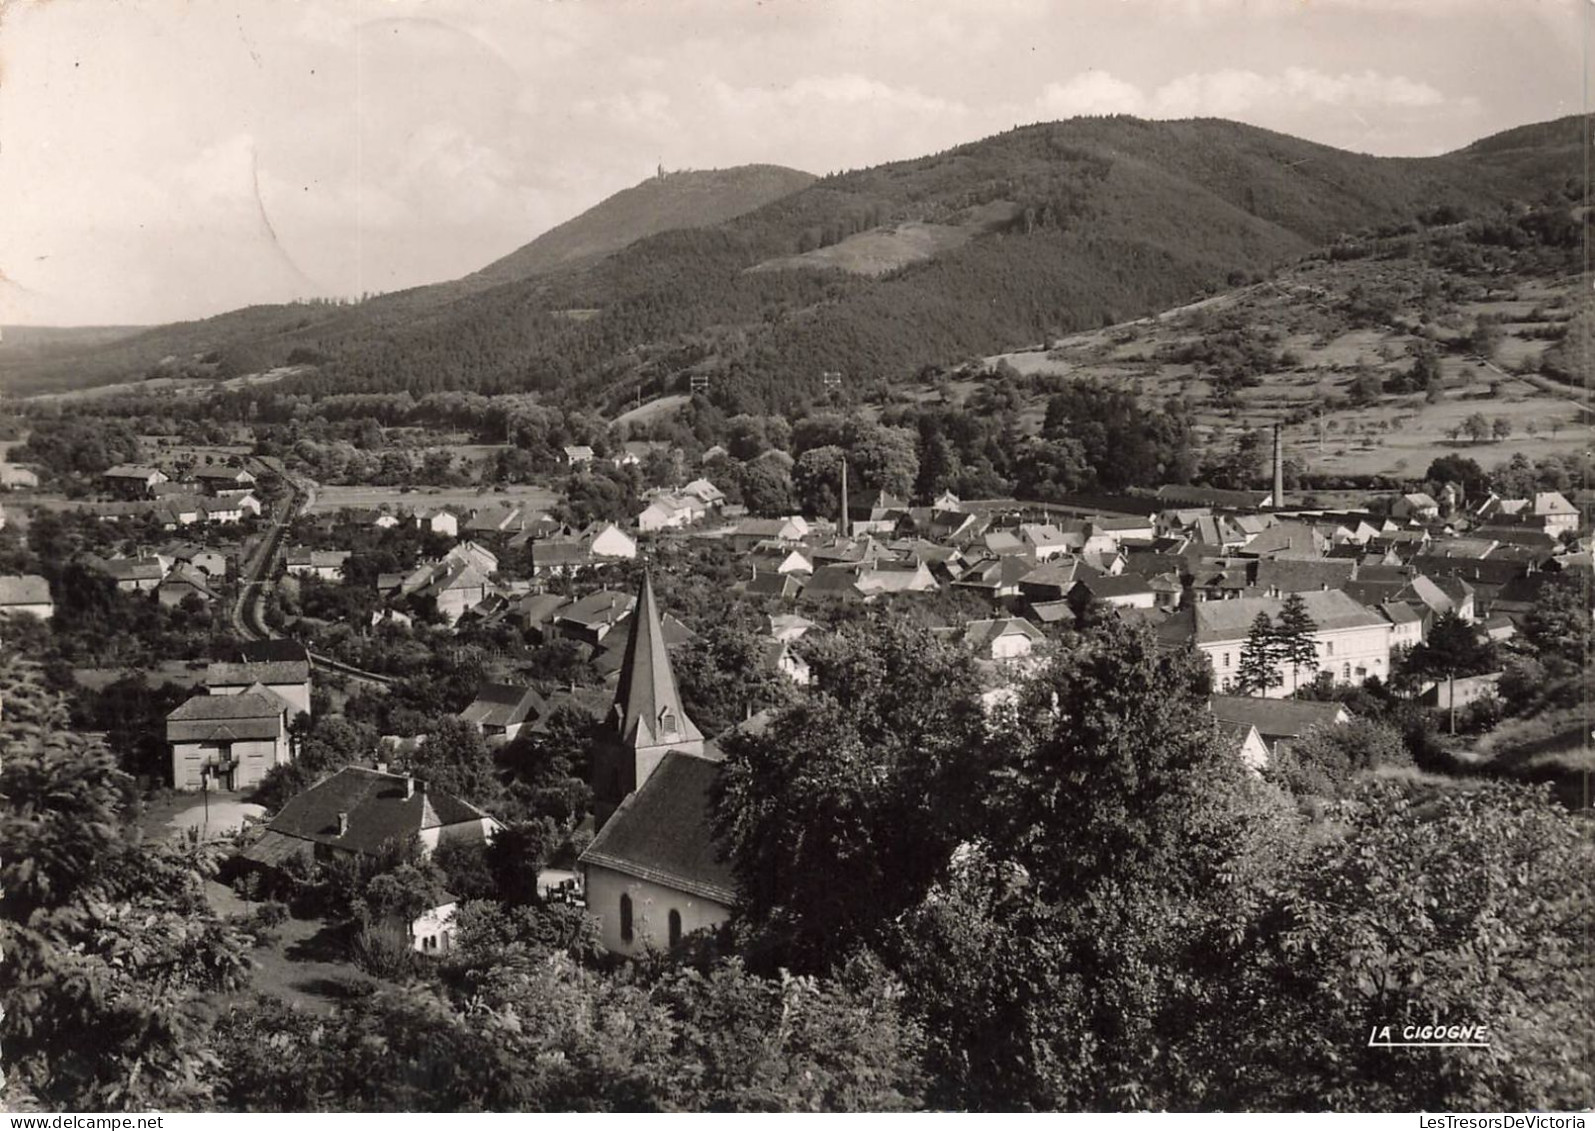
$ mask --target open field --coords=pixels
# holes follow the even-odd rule
[[[491,488],[463,487],[427,487],[405,488],[397,487],[324,485],[317,488],[316,499],[310,513],[325,513],[345,508],[375,508],[385,506],[402,509],[434,508],[446,505],[467,508],[483,508],[502,503],[516,504],[536,508],[548,508],[560,501],[558,493],[547,488],[533,485],[516,485]]]
[[[1132,392],[1152,407],[1178,395],[1189,403],[1197,433],[1211,449],[1222,450],[1244,431],[1283,423],[1287,454],[1301,460],[1310,472],[1419,476],[1434,459],[1457,453],[1491,467],[1520,453],[1531,460],[1586,451],[1595,419],[1580,394],[1530,372],[1550,343],[1545,334],[1562,323],[1578,300],[1571,282],[1533,281],[1444,304],[1398,306],[1388,323],[1361,324],[1347,314],[1351,294],[1403,281],[1399,270],[1382,263],[1335,264],[1310,261],[1281,273],[1280,277],[1146,318],[1066,336],[1045,349],[1024,349],[986,358],[988,368],[1002,364],[1040,386],[1020,413],[1021,428],[1035,432],[1043,418],[1048,384],[1089,380]],[[1223,397],[1212,367],[1200,357],[1211,342],[1238,338],[1262,344],[1278,361]],[[1433,403],[1423,394],[1378,391],[1411,369],[1415,352],[1426,340],[1435,344],[1442,390]],[[1452,345],[1483,317],[1497,320],[1501,334],[1489,360]],[[975,382],[957,380],[915,390],[920,399],[968,400]],[[1509,429],[1504,439],[1472,440],[1462,425],[1476,413]],[[1374,395],[1358,394],[1356,384],[1376,381]]]

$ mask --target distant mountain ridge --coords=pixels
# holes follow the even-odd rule
[[[689,170],[665,172],[614,195],[462,280],[466,284],[500,285],[594,262],[643,238],[671,230],[710,226],[728,221],[805,188],[816,179],[812,174],[776,165],[748,165],[722,170]]]
[[[1155,311],[1259,275],[1347,234],[1407,223],[1440,209],[1474,215],[1560,196],[1582,176],[1583,117],[1521,127],[1436,158],[1374,158],[1226,120],[1152,121],[1116,116],[1026,126],[929,156],[807,181],[795,191],[779,191],[807,177],[789,170],[668,175],[627,190],[466,279],[339,308],[261,307],[156,330],[74,355],[75,374],[117,380],[164,355],[214,350],[236,371],[264,370],[291,360],[316,366],[280,388],[304,393],[534,390],[603,407],[621,397],[682,391],[690,375],[706,375],[729,411],[781,408],[811,396],[824,371],[841,371],[850,382],[900,378],[917,370]],[[737,210],[766,191],[773,199],[712,223],[697,222],[712,209]],[[10,370],[26,382],[50,380],[52,361]]]

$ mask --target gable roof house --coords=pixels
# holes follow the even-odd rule
[[[293,797],[269,823],[262,837],[242,854],[246,861],[279,868],[292,856],[310,861],[355,856],[373,856],[415,840],[427,856],[444,843],[479,843],[491,840],[503,826],[485,811],[412,776],[356,766],[346,766]]]
[[[533,724],[546,714],[546,704],[542,696],[533,687],[491,683],[484,683],[479,689],[474,700],[457,717],[476,728],[489,742],[507,742],[514,739],[528,726]]]
[[[223,790],[242,790],[256,786],[270,769],[293,758],[288,738],[288,703],[278,694],[257,683],[234,695],[195,695],[166,716],[166,734],[171,750],[174,789],[182,791],[198,790],[214,779]]]
[[[694,930],[719,928],[729,917],[736,900],[733,875],[713,837],[710,798],[721,767],[705,748],[704,737],[686,713],[672,671],[650,576],[645,573],[635,605],[622,669],[610,715],[608,740],[599,744],[593,755],[595,809],[602,828],[580,859],[589,912],[598,917],[603,944],[614,953],[636,956],[653,947],[674,946]]]
[[[1313,730],[1347,724],[1351,717],[1341,703],[1229,695],[1216,695],[1210,698],[1210,709],[1219,723],[1254,727],[1271,755]]]
[[[147,466],[123,464],[112,467],[101,474],[100,479],[108,490],[127,498],[141,498],[147,496],[155,486],[169,481],[169,477],[159,469]]]
[[[637,600],[629,594],[608,590],[602,590],[582,598],[560,610],[553,620],[554,628],[563,636],[587,644],[597,646],[614,627],[632,613]]]
[[[301,713],[307,716],[311,713],[311,665],[306,657],[254,662],[212,662],[206,669],[204,684],[210,695],[239,695],[257,686],[265,687],[283,699],[289,708],[289,719]]]
[[[0,576],[0,615],[27,615],[46,620],[53,616],[54,604],[47,579],[39,574]]]
[[[209,576],[188,562],[181,562],[174,566],[156,588],[155,593],[160,604],[169,607],[178,605],[192,596],[198,596],[206,605],[219,599],[220,595],[211,588]]]
[[[1070,590],[1068,596],[1073,601],[1083,604],[1093,600],[1114,607],[1150,609],[1156,606],[1158,593],[1144,578],[1136,574],[1123,574],[1116,576],[1092,575],[1082,576]]]
[[[971,621],[961,629],[944,630],[949,634],[956,635],[962,645],[986,660],[1014,660],[1031,655],[1036,644],[1046,639],[1043,633],[1024,619],[1013,617],[1005,617]]]

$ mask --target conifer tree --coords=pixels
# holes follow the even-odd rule
[[[1310,677],[1318,667],[1318,655],[1313,636],[1318,627],[1309,612],[1304,598],[1297,592],[1286,597],[1277,619],[1277,627],[1275,631],[1278,661],[1290,665],[1293,690],[1301,685],[1301,669],[1306,668]]]
[[[1259,611],[1241,648],[1236,683],[1242,694],[1265,694],[1268,689],[1279,685],[1283,682],[1279,670],[1279,643],[1275,628],[1267,613]]]

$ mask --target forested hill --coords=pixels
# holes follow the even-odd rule
[[[1160,309],[1255,276],[1344,234],[1396,226],[1423,217],[1463,217],[1556,200],[1569,207],[1582,172],[1579,146],[1586,123],[1578,117],[1521,129],[1438,158],[1372,158],[1223,120],[1152,122],[1113,116],[1023,127],[928,157],[830,176],[727,222],[644,237],[609,255],[431,306],[402,296],[330,311],[293,307],[261,308],[134,338],[146,353],[180,330],[183,349],[215,349],[227,369],[252,371],[294,359],[316,368],[290,380],[301,391],[541,390],[597,405],[685,386],[690,373],[709,373],[715,397],[731,410],[789,408],[814,393],[825,370],[841,371],[853,382],[907,377],[918,369]]]
[[[695,170],[667,172],[622,191],[468,277],[464,282],[489,286],[513,282],[596,261],[646,237],[670,230],[710,226],[728,221],[798,191],[816,180],[812,174],[774,165],[749,165],[723,170]]]

